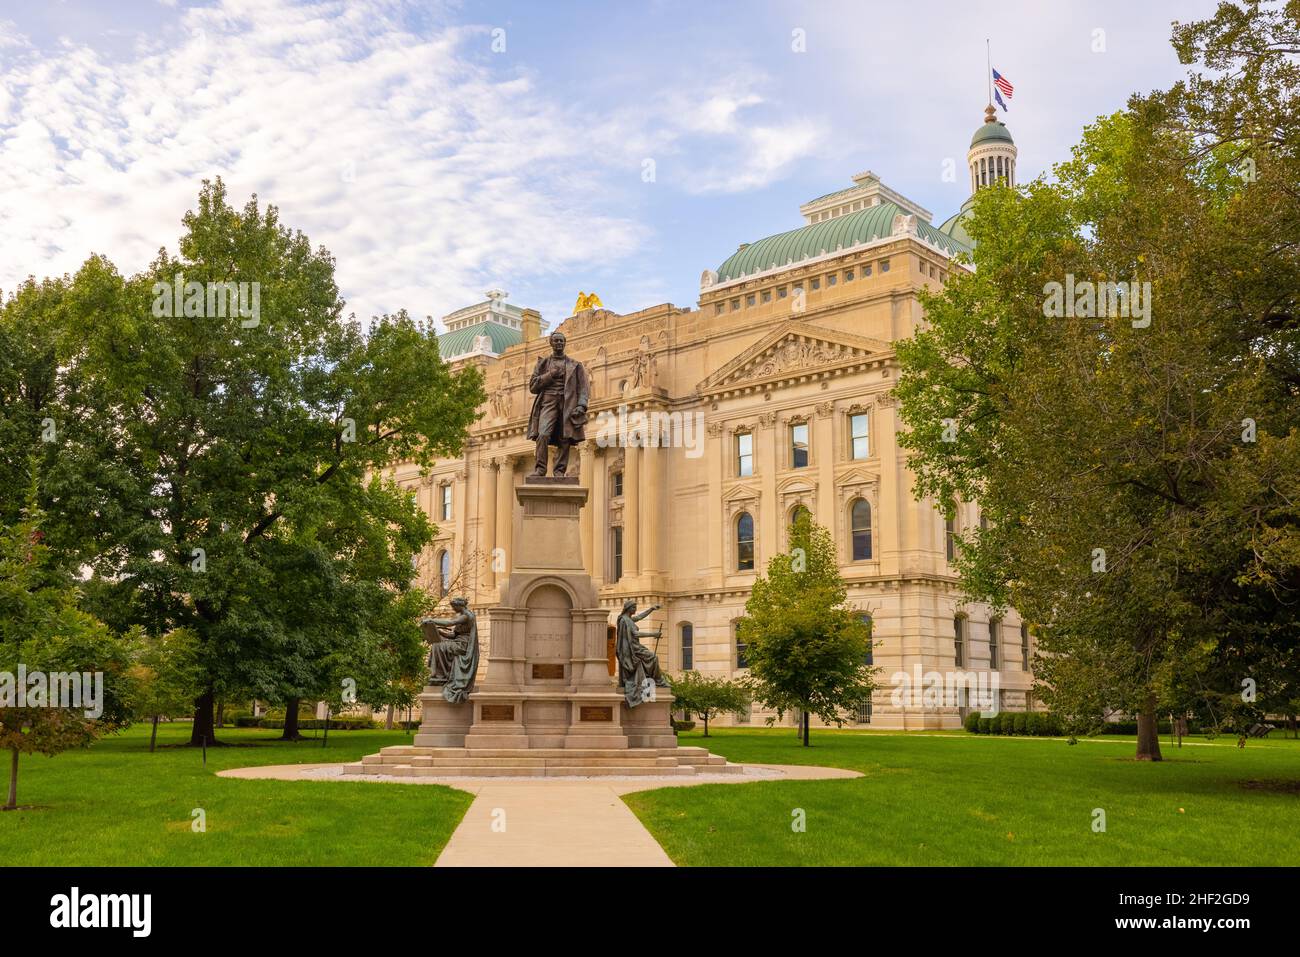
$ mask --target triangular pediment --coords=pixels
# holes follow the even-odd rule
[[[787,378],[851,368],[893,353],[892,347],[885,341],[794,321],[772,331],[698,384],[697,391],[702,395],[779,381]]]

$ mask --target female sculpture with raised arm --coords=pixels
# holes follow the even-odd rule
[[[639,639],[645,637],[661,638],[661,630],[641,632],[635,624],[662,606],[654,605],[637,616],[635,600],[627,600],[617,622],[616,655],[618,662],[619,681],[629,707],[636,707],[644,701],[644,684],[648,679],[660,687],[667,687],[668,683],[662,673],[657,655],[640,643]]]

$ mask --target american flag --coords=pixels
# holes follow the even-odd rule
[[[992,74],[993,82],[1000,92],[1010,99],[1013,95],[1013,85],[994,68]]]

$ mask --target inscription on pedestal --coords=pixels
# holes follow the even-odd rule
[[[532,678],[537,679],[564,679],[565,675],[565,667],[563,663],[534,663],[532,666]]]
[[[609,722],[613,720],[612,706],[580,706],[579,715],[581,721],[598,721]]]
[[[514,705],[495,705],[485,704],[481,706],[481,719],[484,721],[514,721]]]

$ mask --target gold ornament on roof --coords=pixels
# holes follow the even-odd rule
[[[588,294],[580,291],[577,298],[574,309],[574,315],[584,311],[597,308],[603,308],[603,304],[597,294],[593,292]]]

